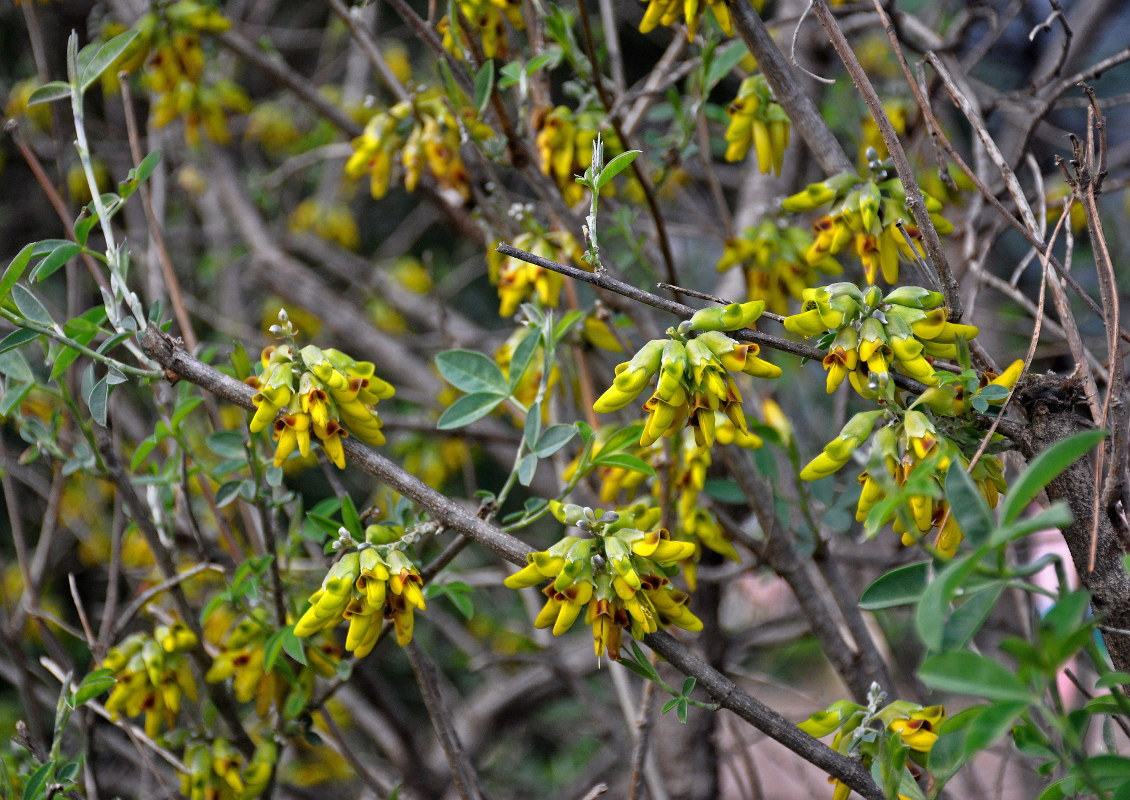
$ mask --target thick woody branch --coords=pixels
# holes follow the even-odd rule
[[[644,641],[685,674],[694,677],[722,707],[729,709],[758,729],[839,780],[869,800],[883,800],[883,793],[859,762],[842,755],[804,733],[786,719],[745,692],[692,651],[665,632],[646,635]],[[426,509],[436,522],[477,542],[508,562],[521,566],[527,565],[526,554],[533,550],[528,545],[463,508],[355,439],[346,438],[343,442],[346,455],[355,465]],[[225,400],[249,410],[253,408],[251,387],[199,361],[165,333],[151,325],[139,337],[142,349],[165,368],[171,380],[185,379]]]
[[[854,169],[853,165],[817,108],[799,76],[789,65],[758,14],[747,0],[728,0],[727,4],[737,32],[758,61],[759,67],[773,91],[774,96],[788,115],[792,124],[808,146],[826,173],[830,175]]]

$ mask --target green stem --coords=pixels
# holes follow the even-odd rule
[[[6,308],[0,307],[0,316],[21,328],[45,335],[68,347],[73,349],[109,367],[115,368],[125,374],[139,378],[152,379],[162,377],[163,373],[156,369],[150,370],[130,366],[96,351],[63,334],[57,327],[52,327],[40,324],[27,319]]]

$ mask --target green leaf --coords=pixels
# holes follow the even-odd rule
[[[141,465],[156,446],[157,442],[154,436],[148,437],[139,444],[130,462],[130,471],[137,471]]]
[[[529,408],[527,412],[523,427],[523,439],[527,448],[532,451],[541,431],[541,405],[540,401],[535,401]]]
[[[984,656],[970,652],[961,651],[941,653],[926,660],[919,671],[919,677],[929,688],[981,697],[996,701],[1031,701],[1030,693],[1011,670]]]
[[[437,428],[441,430],[447,430],[461,427],[475,421],[488,414],[507,398],[508,394],[488,392],[475,392],[460,398],[444,411],[437,423]]]
[[[23,345],[38,338],[40,334],[31,330],[20,328],[10,333],[0,341],[0,353],[4,353],[22,346]]]
[[[205,441],[207,447],[215,454],[223,458],[229,458],[246,459],[245,441],[243,431],[216,431],[207,437]]]
[[[1014,701],[995,704],[987,707],[968,727],[964,747],[964,754],[968,757],[979,751],[992,746],[1007,732],[1011,729],[1016,720],[1028,707],[1028,703],[1023,701]]]
[[[92,672],[83,679],[76,690],[74,700],[75,706],[80,705],[108,690],[114,686],[116,682],[111,669],[100,669]]]
[[[364,533],[361,522],[360,516],[351,498],[348,494],[344,494],[341,499],[341,513],[344,527],[358,540],[363,539]]]
[[[966,539],[975,547],[984,543],[993,529],[993,518],[990,508],[973,481],[959,463],[955,463],[948,471],[945,482],[945,490],[950,510]]]
[[[605,164],[604,168],[596,180],[596,188],[598,191],[622,171],[631,165],[641,152],[638,150],[629,150],[618,155]]]
[[[32,256],[37,243],[31,243],[22,248],[10,263],[0,279],[0,300],[6,297],[22,275]]]
[[[147,155],[137,167],[130,170],[126,180],[119,183],[120,198],[124,201],[135,192],[142,182],[146,180],[152,173],[161,160],[161,151],[153,151]]]
[[[930,569],[930,562],[924,561],[893,569],[872,582],[860,597],[859,606],[862,610],[871,611],[912,604],[919,601],[926,587]]]
[[[101,46],[82,70],[79,82],[79,90],[84,91],[115,61],[124,53],[140,32],[135,29],[131,29],[120,34]]]
[[[283,638],[285,629],[274,632],[264,645],[263,669],[267,672],[271,672],[279,655],[282,651],[283,645]]]
[[[943,785],[966,763],[965,744],[969,725],[984,711],[985,706],[974,706],[947,718],[938,731],[939,737],[935,742],[928,755],[928,768],[939,786]]]
[[[540,329],[531,327],[515,348],[512,354],[508,374],[508,386],[511,393],[515,390],[527,371],[542,340]]]
[[[32,292],[21,285],[17,284],[12,287],[12,297],[19,312],[27,319],[37,324],[49,327],[54,325],[54,321],[43,304]]]
[[[91,413],[92,419],[101,426],[105,427],[107,423],[108,403],[109,385],[105,376],[95,383],[90,392],[85,399]]]
[[[303,666],[307,665],[307,659],[303,647],[302,641],[293,633],[293,625],[289,625],[282,630],[282,645],[283,649],[290,657]]]
[[[474,104],[480,114],[484,113],[488,105],[493,87],[495,75],[495,69],[493,60],[487,60],[476,74],[474,84]]]
[[[964,648],[981,627],[992,610],[1006,585],[1005,581],[994,581],[983,588],[967,593],[962,602],[952,614],[944,627],[942,649],[957,649]]]
[[[53,102],[62,99],[70,97],[71,91],[71,87],[69,83],[62,81],[51,81],[35,89],[28,98],[27,105],[29,107],[40,104]]]
[[[90,233],[98,222],[97,216],[83,209],[78,218],[76,218],[74,225],[74,230],[75,238],[78,244],[85,247]]]
[[[1095,682],[1096,688],[1106,688],[1120,685],[1130,683],[1130,673],[1119,671],[1113,671],[1105,674]]]
[[[559,424],[545,429],[539,436],[533,450],[535,455],[539,458],[546,458],[554,454],[568,443],[576,433],[575,426]]]
[[[740,41],[735,41],[725,47],[715,50],[705,79],[707,91],[711,89],[734,69],[737,65],[749,52],[745,44]]]
[[[568,313],[554,326],[552,334],[552,341],[555,348],[564,336],[584,317],[584,313],[579,310],[575,310]]]
[[[1087,430],[1065,438],[1038,455],[1010,486],[999,512],[1002,524],[1012,523],[1021,513],[1049,483],[1106,437],[1107,433],[1101,430]]]
[[[507,396],[510,391],[509,385],[501,370],[495,362],[485,355],[476,351],[464,350],[450,350],[440,353],[436,358],[436,364],[440,373],[452,386],[468,394],[489,393]]]
[[[32,389],[34,384],[29,383],[18,383],[14,385],[10,385],[7,390],[0,399],[0,416],[8,416],[22,401]]]
[[[40,766],[27,780],[23,794],[23,800],[36,800],[44,795],[45,788],[52,778],[55,767],[55,761],[50,761]]]
[[[29,281],[39,282],[48,277],[60,268],[69,260],[82,252],[82,247],[77,243],[66,241],[61,241],[32,271],[29,275]]]
[[[203,402],[202,396],[192,396],[186,398],[177,404],[170,421],[170,426],[173,432],[178,432],[181,424],[188,414]]]
[[[949,604],[959,586],[968,576],[976,564],[975,559],[971,556],[953,559],[939,573],[923,592],[915,612],[915,626],[920,637],[930,650],[937,650],[941,648],[943,640],[945,623],[948,617]]]
[[[640,472],[652,477],[655,477],[655,471],[648,463],[637,457],[626,453],[616,453],[607,455],[601,455],[592,462],[596,466],[604,466],[619,467],[633,471]]]
[[[226,482],[217,489],[214,497],[215,503],[217,508],[222,508],[234,501],[239,495],[242,481],[237,480]]]
[[[13,380],[29,384],[34,382],[34,376],[28,363],[22,352],[18,350],[11,350],[0,353],[0,374],[4,374]]]
[[[534,453],[526,453],[519,462],[518,471],[518,477],[519,483],[523,486],[529,486],[532,481],[537,469],[538,459]]]

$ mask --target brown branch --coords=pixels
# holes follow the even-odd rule
[[[825,0],[814,0],[813,8],[877,125],[893,162],[906,194],[906,205],[922,235],[924,245],[945,297],[951,320],[960,320],[963,315],[963,305],[960,295],[960,287],[951,270],[940,239],[926,208],[925,201],[905,152],[876,92]]]
[[[692,676],[723,706],[870,800],[883,800],[882,792],[859,762],[843,756],[804,733],[777,713],[746,693],[685,646],[665,632],[646,635],[644,641],[686,675]],[[353,464],[427,510],[432,517],[449,529],[466,535],[510,563],[525,567],[529,546],[460,506],[355,439],[347,438],[343,442],[346,455]],[[140,347],[173,376],[188,380],[221,398],[250,410],[254,392],[250,387],[196,359],[162,331],[150,326],[139,337]]]
[[[737,32],[754,56],[774,95],[821,166],[828,175],[854,170],[854,166],[823,118],[801,80],[789,65],[758,14],[747,0],[727,0],[727,4]]]

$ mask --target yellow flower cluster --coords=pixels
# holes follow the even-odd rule
[[[565,537],[548,550],[529,554],[528,565],[503,581],[508,588],[515,589],[537,585],[548,579],[552,581],[542,592],[549,598],[535,620],[536,628],[552,627],[555,636],[567,631],[584,610],[586,624],[592,626],[595,652],[598,658],[605,652],[614,660],[619,660],[623,628],[637,638],[672,624],[690,631],[701,630],[702,622],[685,607],[690,596],[672,587],[668,578],[677,563],[693,555],[693,543],[672,541],[665,529],[642,530],[658,524],[661,510],[640,504],[621,512],[602,512],[570,504],[553,508],[563,523],[576,526],[592,534],[590,538]]]
[[[970,340],[979,333],[975,326],[948,322],[942,294],[914,286],[897,287],[885,295],[874,285],[863,291],[853,284],[843,282],[807,289],[802,292],[804,302],[800,312],[784,319],[785,330],[807,337],[819,336],[832,337],[823,364],[827,372],[826,391],[832,394],[846,376],[861,396],[871,399],[877,398],[888,385],[892,367],[907,376],[927,385],[937,384],[932,358],[956,358],[958,354],[957,337]]]
[[[224,79],[208,86],[202,81],[207,58],[202,48],[201,33],[221,33],[231,28],[231,22],[214,7],[191,0],[179,1],[145,15],[133,26],[139,33],[132,43],[102,75],[104,92],[116,91],[118,72],[143,69],[143,83],[154,95],[151,105],[151,125],[160,128],[179,118],[185,124],[184,139],[191,146],[199,145],[202,133],[213,142],[227,144],[231,139],[226,120],[228,112],[246,113],[252,109],[252,102],[237,84]],[[125,29],[119,23],[109,23],[103,32],[107,39]]]
[[[706,0],[702,3],[698,0],[640,0],[649,3],[639,27],[640,32],[646,34],[659,25],[669,27],[684,19],[686,23],[686,30],[688,41],[694,39],[702,15],[708,6],[711,10],[722,31],[728,36],[733,36],[732,20],[726,2],[722,0]]]
[[[516,30],[524,30],[525,26],[522,14],[522,0],[458,0],[455,4],[460,15],[465,17],[474,33],[483,56],[488,59],[507,58],[509,51],[505,20]],[[452,31],[451,20],[445,15],[436,26],[441,35],[443,47],[457,58],[463,59],[463,47]],[[459,31],[458,21],[454,27]]]
[[[656,389],[643,407],[649,414],[639,443],[646,447],[663,436],[672,436],[685,425],[692,426],[699,447],[709,447],[714,443],[717,411],[725,414],[741,432],[747,431],[741,395],[730,371],[737,371],[763,378],[775,378],[781,375],[780,368],[757,357],[759,350],[757,344],[737,342],[723,333],[748,327],[762,314],[764,301],[750,302],[700,310],[676,329],[668,329],[669,338],[649,341],[630,361],[618,364],[613,383],[594,404],[594,411],[608,413],[626,407],[648,386],[652,375],[658,374]]]
[[[519,304],[534,295],[543,307],[553,307],[557,305],[564,279],[561,274],[500,253],[492,246],[487,255],[488,272],[492,283],[497,286],[500,303],[499,313],[503,318],[511,316],[517,311]],[[514,246],[550,260],[560,262],[582,264],[581,256],[583,252],[571,234],[559,231],[523,232],[512,241]]]
[[[788,313],[790,298],[801,299],[803,290],[817,283],[821,275],[840,274],[843,268],[835,258],[827,255],[815,263],[810,263],[805,255],[813,243],[813,237],[802,228],[782,225],[778,221],[767,218],[756,226],[746,228],[741,235],[726,240],[723,255],[715,267],[721,272],[738,265],[744,270],[749,300],[765,300],[767,310],[783,315]]]
[[[344,249],[354,251],[360,246],[360,231],[348,204],[343,202],[337,202],[326,205],[313,198],[308,198],[297,205],[288,220],[288,229],[294,233],[310,233],[329,242],[336,244]]]
[[[384,445],[381,420],[371,406],[395,394],[392,386],[374,375],[372,362],[357,362],[339,350],[305,346],[298,355],[290,345],[264,348],[261,358],[264,372],[254,381],[258,390],[252,399],[257,408],[249,426],[252,434],[271,426],[273,438],[277,441],[274,464],[279,467],[296,448],[303,457],[309,453],[312,433],[317,437],[330,460],[340,468],[344,468],[344,453],[341,440],[351,432],[364,442],[376,446]]]
[[[725,157],[728,162],[742,161],[752,147],[756,147],[759,169],[762,174],[773,173],[779,175],[783,164],[784,153],[789,144],[790,125],[788,116],[772,96],[764,76],[758,74],[744,79],[739,87],[739,93],[726,109],[730,120],[725,136],[727,147]]]
[[[344,167],[346,176],[356,179],[366,174],[370,175],[370,191],[375,200],[383,198],[387,193],[397,158],[401,167],[405,188],[411,193],[426,170],[441,188],[451,190],[466,200],[470,197],[469,177],[460,152],[460,135],[459,126],[444,97],[438,90],[428,90],[410,101],[403,101],[386,110],[379,111],[367,122],[363,134],[352,141],[353,153]]]
[[[928,756],[938,737],[937,730],[946,721],[945,708],[940,705],[926,707],[905,701],[895,701],[871,714],[865,706],[849,701],[838,701],[823,711],[817,712],[798,725],[801,730],[818,739],[836,732],[831,747],[839,753],[860,759],[868,770],[883,749],[875,732],[890,739],[895,737],[909,749],[909,766],[917,776],[926,766]],[[829,778],[834,787],[833,800],[847,800],[852,791],[841,781]],[[874,733],[862,736],[854,735],[861,726],[871,729]],[[906,795],[898,794],[899,800],[911,800]]]
[[[624,151],[616,134],[610,130],[601,130],[607,118],[600,109],[588,109],[577,113],[562,104],[534,118],[537,130],[536,143],[541,163],[542,173],[553,178],[567,203],[573,206],[585,197],[585,189],[574,179],[578,175],[584,175],[591,165],[593,144],[599,131],[603,142],[606,163]],[[602,196],[609,197],[616,195],[614,182],[610,182],[601,189]],[[636,185],[633,178],[628,184],[629,189]]]
[[[190,800],[252,800],[261,796],[268,787],[278,755],[278,747],[268,733],[259,743],[250,761],[246,761],[243,757],[227,740],[217,739],[210,744],[202,742],[192,744],[187,747],[184,760],[189,772],[181,774],[181,794]]]
[[[946,475],[954,462],[962,469],[968,469],[969,460],[961,454],[956,444],[940,434],[926,415],[920,411],[908,410],[899,424],[882,428],[873,438],[870,463],[881,463],[886,471],[885,481],[866,470],[858,476],[861,490],[855,518],[863,522],[875,506],[887,497],[887,486],[901,487],[924,477],[933,488],[932,492],[911,495],[908,499],[910,525],[892,511],[882,524],[893,518],[894,533],[900,534],[904,545],[913,545],[933,529],[939,530],[933,545],[942,556],[951,557],[964,537],[956,519],[942,493]],[[1000,459],[987,453],[981,456],[970,475],[991,509],[996,507],[1000,493],[1007,489]]]
[[[806,189],[782,201],[783,209],[790,212],[806,212],[832,203],[833,209],[814,223],[815,239],[806,254],[809,263],[816,264],[827,256],[840,253],[852,241],[863,266],[867,282],[873,285],[879,272],[888,284],[897,284],[900,256],[909,260],[924,255],[920,234],[907,207],[905,190],[900,179],[886,176],[890,168],[887,163],[874,161],[871,176],[866,180],[856,173],[844,172],[822,182],[808,185]],[[942,204],[927,193],[925,197],[926,208],[938,233],[944,235],[953,231],[953,225],[940,215]],[[894,224],[901,219],[914,248]]]
[[[295,625],[295,636],[308,637],[321,630],[335,626],[344,619],[350,621],[344,647],[359,658],[371,652],[379,637],[384,619],[392,620],[399,645],[404,646],[411,640],[414,627],[414,610],[425,610],[425,601],[421,589],[423,582],[417,568],[402,550],[403,528],[374,524],[365,531],[368,546],[346,553],[333,565],[323,580],[321,588],[309,597],[310,605]]]
[[[191,703],[197,702],[197,693],[190,666],[185,653],[198,645],[197,637],[182,623],[157,627],[153,636],[135,633],[118,646],[110,648],[100,666],[113,672],[115,684],[105,704],[106,710],[115,721],[122,713],[130,717],[145,714],[144,728],[147,736],[154,738],[159,735],[162,723],[170,730],[174,728],[183,697]]]

